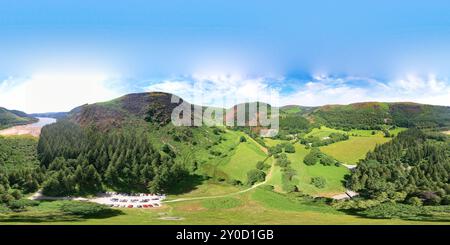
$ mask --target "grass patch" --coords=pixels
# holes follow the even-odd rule
[[[237,147],[236,151],[231,157],[229,162],[225,164],[217,166],[219,169],[228,175],[229,179],[234,179],[239,180],[244,183],[247,181],[247,172],[256,168],[257,161],[264,161],[267,156],[255,143],[250,141],[240,143]]]
[[[320,150],[326,154],[331,156],[343,163],[348,164],[356,164],[359,160],[364,159],[367,153],[368,152],[374,149],[377,144],[382,144],[387,142],[392,138],[386,138],[379,134],[374,136],[368,137],[355,137],[351,136],[348,140],[339,142],[326,146],[320,147]]]
[[[207,199],[203,201],[202,202],[203,207],[210,209],[228,209],[237,207],[242,205],[242,201],[239,199],[231,197],[223,197],[225,198]]]
[[[327,137],[332,133],[338,133],[345,134],[346,132],[341,130],[330,128],[325,126],[321,126],[321,128],[313,128],[312,131],[305,135],[305,137],[309,137],[310,136],[322,138]]]
[[[295,145],[296,153],[292,154],[288,154],[288,158],[292,161],[291,167],[297,171],[297,177],[299,181],[298,187],[301,192],[311,195],[332,196],[339,193],[346,191],[343,184],[344,176],[350,173],[348,169],[342,166],[337,167],[333,165],[334,166],[325,166],[319,163],[311,166],[306,165],[303,161],[305,156],[309,153],[310,150],[305,148],[303,145],[297,144]],[[311,179],[315,177],[321,177],[326,181],[326,186],[322,188],[318,188],[311,183]]]

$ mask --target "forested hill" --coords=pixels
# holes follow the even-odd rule
[[[280,107],[281,126],[285,129],[295,127],[295,121],[302,123],[301,128],[305,128],[307,123],[304,119],[308,119],[309,122],[320,124],[335,128],[346,129],[381,129],[385,126],[393,125],[403,127],[436,128],[450,129],[450,106],[438,106],[404,102],[398,103],[372,102],[364,102],[345,105],[328,105],[317,107],[305,107],[293,105]],[[131,122],[151,122],[162,126],[168,124],[171,120],[172,111],[182,103],[183,99],[169,93],[157,92],[129,94],[110,101],[79,106],[68,113],[68,119],[82,126],[94,125],[101,129],[108,129],[122,126]],[[190,120],[202,116],[194,108],[206,109],[201,105],[193,105],[185,103],[191,110]],[[236,106],[224,110],[227,116],[232,115]],[[250,121],[262,115],[246,115],[246,121]],[[179,99],[177,103],[172,102],[173,98]],[[260,101],[258,104],[266,105]],[[249,104],[247,102],[246,110]]]
[[[371,102],[358,103],[347,105],[329,105],[320,107],[310,114],[314,121],[332,127],[347,129],[355,128],[360,129],[380,129],[382,125],[394,125],[404,127],[408,127],[431,128],[431,127],[446,128],[450,128],[450,107],[446,106],[438,106],[413,103],[393,103]]]
[[[160,92],[152,92],[148,93],[141,93],[129,94],[113,100],[106,102],[91,104],[87,104],[73,109],[68,115],[68,119],[82,126],[94,125],[101,129],[106,129],[123,126],[123,125],[133,121],[141,122],[144,120],[151,123],[158,124],[162,126],[168,124],[171,120],[171,115],[173,110],[184,102],[183,99],[171,94]],[[186,102],[186,107],[191,107],[191,121],[195,116],[193,108],[194,106]]]
[[[21,125],[31,123],[36,121],[38,120],[34,118],[21,111],[13,110],[9,110],[5,108],[1,107],[0,108],[0,129],[8,127],[17,125]]]
[[[418,129],[410,129],[401,133],[391,141],[385,144],[377,146],[374,151],[368,153],[366,159],[361,161],[349,180],[347,184],[349,188],[362,193],[370,198],[381,199],[389,199],[395,201],[403,201],[411,198],[416,202],[421,200],[429,204],[439,204],[442,200],[446,205],[450,200],[450,196],[446,195],[450,190],[450,185],[449,181],[450,173],[450,142],[447,136],[435,133],[425,133]]]

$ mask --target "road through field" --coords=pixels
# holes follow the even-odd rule
[[[271,179],[275,166],[275,159],[271,157],[272,161],[271,167],[264,181],[256,184],[246,189],[240,191],[222,195],[208,196],[200,197],[184,198],[180,198],[172,200],[162,201],[162,203],[171,203],[176,202],[191,201],[198,200],[211,199],[228,197],[248,192],[260,186],[265,184]],[[267,148],[261,145],[253,139],[250,136],[249,139],[261,148],[261,150],[267,154],[268,152]]]

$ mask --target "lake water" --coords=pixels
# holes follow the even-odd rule
[[[40,120],[39,121],[34,123],[30,124],[31,127],[42,127],[46,125],[51,124],[56,122],[56,119],[52,118],[38,117],[36,118]]]
[[[6,129],[0,130],[0,135],[6,136],[21,135],[31,135],[37,137],[40,135],[42,127],[56,122],[56,119],[52,118],[48,118],[40,117],[38,122],[33,123],[31,124],[15,126]]]

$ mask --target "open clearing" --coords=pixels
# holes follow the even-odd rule
[[[326,146],[320,147],[321,151],[333,157],[341,162],[345,164],[356,164],[360,159],[364,159],[367,153],[368,152],[374,149],[377,144],[382,144],[388,142],[391,138],[386,138],[380,135],[374,135],[376,136],[364,137],[358,137],[350,136],[349,140],[339,142],[331,144]]]
[[[321,126],[321,128],[313,128],[312,131],[307,134],[306,133],[306,137],[312,136],[315,137],[323,138],[328,136],[332,133],[346,133],[346,132],[341,130],[329,128],[325,126]]]
[[[307,194],[325,196],[330,197],[336,194],[341,193],[346,190],[345,189],[342,182],[344,180],[344,176],[349,173],[348,169],[342,166],[338,167],[334,166],[325,166],[319,163],[312,166],[305,165],[303,161],[305,156],[309,153],[309,150],[306,150],[303,145],[297,144],[295,145],[296,153],[292,154],[288,154],[288,157],[292,162],[291,166],[297,171],[297,178],[299,181],[299,185],[298,183],[299,190]],[[320,189],[311,184],[311,178],[320,176],[326,179],[326,184],[325,188]]]
[[[258,161],[262,161],[266,158],[266,154],[261,150],[259,146],[252,141],[248,140],[247,142],[243,142],[238,145],[235,153],[231,157],[228,163],[218,166],[220,170],[227,174],[229,178],[239,180],[244,183],[246,182],[247,178],[247,172],[251,170],[256,168],[256,164]]]
[[[343,166],[338,167],[334,166],[325,166],[318,163],[318,164],[311,166],[304,164],[303,159],[310,152],[303,145],[296,143],[295,145],[296,152],[291,154],[287,153],[288,158],[291,162],[291,167],[296,170],[297,175],[295,177],[294,181],[300,191],[306,194],[317,196],[323,196],[330,197],[337,194],[343,193],[345,189],[342,182],[346,174],[349,174],[349,170]],[[276,192],[283,192],[282,187],[282,172],[281,167],[275,166],[273,170],[272,178],[267,181],[267,184],[274,186]],[[311,184],[311,178],[319,176],[325,178],[327,183],[325,188],[320,189]]]
[[[110,217],[101,217],[83,218],[63,214],[54,211],[65,201],[44,201],[38,206],[21,213],[6,215],[0,213],[0,224],[67,224],[90,225],[156,225],[160,224],[185,225],[189,224],[196,225],[214,224],[218,225],[233,224],[251,225],[262,224],[279,224],[283,225],[292,224],[317,225],[330,224],[340,224],[344,225],[359,224],[371,225],[375,224],[449,224],[444,221],[440,222],[411,221],[395,219],[370,219],[344,213],[323,204],[314,203],[314,204],[292,200],[284,195],[257,188],[248,192],[228,198],[223,198],[215,200],[197,200],[174,203],[168,203],[162,207],[153,209],[120,209],[122,214]]]

